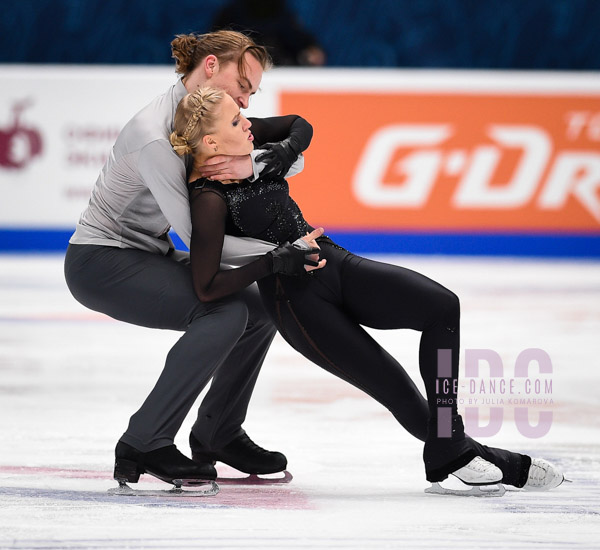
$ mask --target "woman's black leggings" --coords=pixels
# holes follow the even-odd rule
[[[324,241],[321,245],[321,257],[327,259],[326,267],[304,277],[271,276],[259,282],[263,301],[275,324],[286,341],[311,361],[362,390],[384,405],[411,434],[426,442],[424,452],[426,475],[431,482],[440,480],[478,455],[486,457],[481,446],[465,435],[461,419],[457,412],[457,401],[460,323],[460,305],[456,295],[431,279],[408,269],[359,257]],[[427,395],[427,402],[403,367],[364,330],[361,325],[378,329],[413,329],[422,332],[419,353],[419,364]],[[505,482],[516,485],[521,482],[521,455],[507,453],[514,456],[508,469],[514,479]]]

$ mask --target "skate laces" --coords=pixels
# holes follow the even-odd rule
[[[249,450],[262,454],[270,454],[270,452],[256,444],[247,434],[243,434],[240,438],[239,443],[245,446]]]
[[[555,488],[560,485],[565,481],[564,473],[557,467],[553,464],[543,459],[536,459],[532,459],[528,474],[528,479],[524,486],[524,489],[529,490],[539,490],[544,491]]]
[[[549,474],[554,473],[550,471],[553,470],[552,466],[548,463],[547,463],[533,459],[532,461],[528,475],[528,481],[530,485],[544,485]]]
[[[477,456],[469,462],[465,467],[473,471],[482,473],[496,467],[493,464],[485,460],[481,456]]]
[[[501,471],[498,467],[479,456],[475,456],[469,463],[455,471],[452,474],[463,482],[469,485],[488,485],[501,482],[503,476]]]

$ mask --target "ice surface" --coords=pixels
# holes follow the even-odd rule
[[[541,396],[552,403],[529,405],[532,424],[542,409],[553,413],[551,431],[536,440],[520,433],[507,395],[473,393],[468,385],[461,387],[461,397],[490,400],[478,409],[482,425],[491,406],[503,408],[502,428],[494,437],[480,437],[481,442],[541,456],[560,464],[573,482],[548,493],[508,492],[503,498],[485,499],[428,495],[421,460],[421,444],[405,433],[379,404],[301,358],[278,337],[269,354],[254,395],[245,428],[260,445],[286,452],[294,479],[290,484],[253,487],[223,485],[217,497],[166,499],[110,496],[114,445],[161,370],[166,353],[178,336],[175,332],[145,329],[119,323],[85,309],[73,300],[64,284],[60,256],[0,256],[0,548],[74,549],[253,548],[598,548],[600,529],[600,402],[600,262],[398,257],[385,259],[425,273],[458,293],[462,304],[462,341],[464,349],[492,348],[502,357],[505,379],[513,379],[515,359],[524,348],[542,348],[553,360],[552,391]],[[372,332],[418,380],[417,356],[418,334],[407,331]],[[175,443],[187,454],[186,440],[194,416],[191,412]],[[164,485],[144,475],[142,486],[160,489]]]

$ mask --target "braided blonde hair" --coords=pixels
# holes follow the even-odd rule
[[[175,113],[174,124],[174,130],[170,136],[170,142],[175,152],[180,156],[190,154],[195,156],[203,137],[214,129],[215,119],[217,109],[225,95],[225,91],[209,87],[204,87],[186,95],[180,102]]]

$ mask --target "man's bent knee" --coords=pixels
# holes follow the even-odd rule
[[[225,330],[242,333],[245,329],[249,318],[248,308],[244,301],[236,298],[235,298],[209,303],[203,303],[198,301],[191,316],[190,324],[198,320],[213,317],[213,319],[219,318],[219,321]]]

